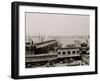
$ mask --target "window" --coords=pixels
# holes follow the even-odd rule
[[[73,54],[75,54],[75,51],[72,51]]]
[[[58,54],[61,54],[61,52],[58,52]]]
[[[72,52],[68,51],[67,50],[67,54],[70,54]]]
[[[82,54],[86,54],[86,51],[82,51]]]
[[[79,51],[76,52],[79,53]]]
[[[62,54],[66,54],[66,52],[62,52]]]

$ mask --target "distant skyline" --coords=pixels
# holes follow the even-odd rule
[[[67,15],[59,14],[50,14],[46,13],[48,14],[44,13],[26,13],[26,36],[39,36],[39,35],[43,36],[41,35],[46,36],[44,35],[49,36],[85,36],[89,35],[90,31],[89,33],[89,24],[90,20],[88,15],[73,15],[65,14]]]

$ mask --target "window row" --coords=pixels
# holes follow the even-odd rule
[[[79,51],[59,51],[58,54],[72,54],[79,53]]]

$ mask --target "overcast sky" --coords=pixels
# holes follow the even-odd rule
[[[40,35],[55,36],[80,36],[89,35],[89,16],[87,15],[71,15],[65,14],[67,15],[59,14],[55,14],[39,13],[26,13],[26,36],[36,36],[40,34]]]

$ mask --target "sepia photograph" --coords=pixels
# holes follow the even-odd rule
[[[64,76],[83,75],[93,74],[97,74],[98,69],[97,68],[97,49],[98,45],[97,40],[98,35],[97,34],[97,7],[95,6],[74,5],[55,4],[43,3],[22,2],[12,2],[12,42],[11,65],[11,77],[15,79],[35,78]]]
[[[84,66],[89,66],[90,64],[90,27],[90,17],[89,15],[75,14],[67,14],[55,13],[29,12],[25,12],[25,68],[36,68],[53,67],[67,67]]]

